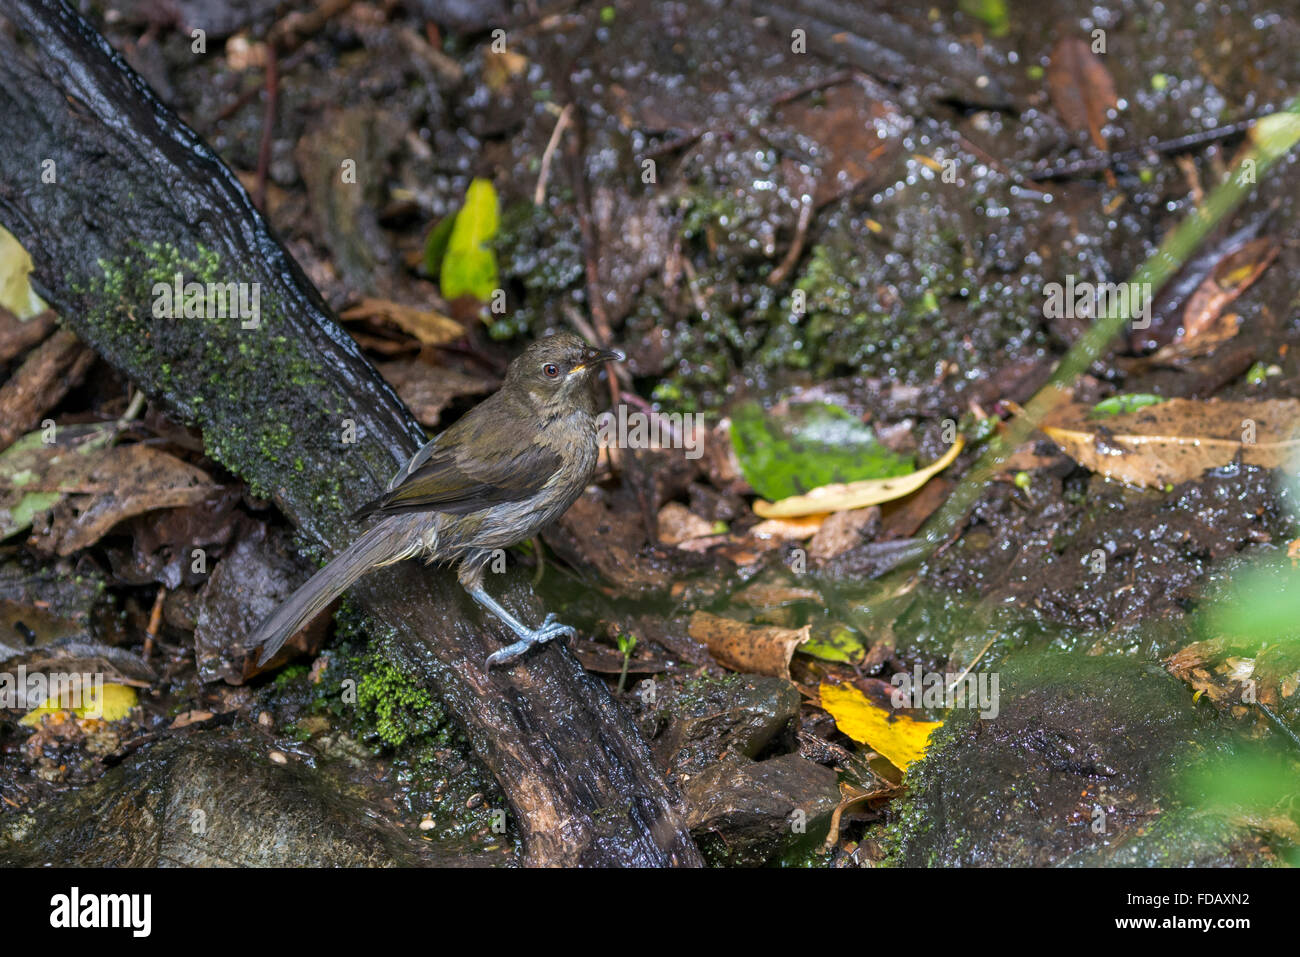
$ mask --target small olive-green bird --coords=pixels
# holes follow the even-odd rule
[[[261,646],[259,665],[269,660],[287,640],[369,570],[420,555],[428,562],[458,563],[458,579],[471,596],[508,626],[518,640],[488,656],[488,667],[512,661],[534,646],[576,631],[549,614],[540,626],[530,629],[492,598],[483,587],[484,570],[494,551],[527,540],[569,508],[589,482],[597,465],[598,445],[592,380],[604,362],[624,359],[619,352],[594,349],[572,334],[560,333],[536,341],[510,364],[501,389],[419,450],[394,477],[384,495],[355,512],[354,520],[378,519],[357,540],[307,581],[258,627],[251,644]]]

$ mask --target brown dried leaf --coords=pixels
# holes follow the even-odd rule
[[[122,520],[154,510],[198,504],[221,489],[205,472],[151,446],[135,444],[107,448],[91,455],[81,479],[84,486],[95,490],[85,494],[70,495],[55,507],[49,533],[59,555],[66,556],[95,543]]]
[[[1179,341],[1187,342],[1204,337],[1215,330],[1225,308],[1255,282],[1283,248],[1271,236],[1254,239],[1222,259],[1187,300],[1187,306],[1183,308],[1183,325],[1179,332]]]
[[[422,425],[431,428],[439,426],[442,411],[457,398],[491,392],[497,383],[485,377],[472,376],[451,367],[433,366],[414,357],[376,364],[381,375],[394,389],[405,404],[410,408]]]
[[[657,537],[662,544],[675,545],[694,539],[713,536],[715,532],[712,523],[690,511],[685,505],[677,502],[669,502],[661,509],[657,518]]]
[[[1075,131],[1087,131],[1097,149],[1106,150],[1108,146],[1103,130],[1106,124],[1108,111],[1117,107],[1118,101],[1113,81],[1103,62],[1093,53],[1087,40],[1076,34],[1064,32],[1052,50],[1046,73],[1048,88],[1052,103],[1066,125]]]
[[[33,494],[50,496],[40,508],[53,510],[49,524],[36,539],[38,549],[65,556],[94,543],[122,520],[157,509],[193,505],[205,500],[220,489],[204,471],[152,446],[141,444],[109,446],[113,430],[104,427],[66,426],[57,444],[46,444],[30,437],[9,451],[0,479],[0,514]]]
[[[770,583],[754,582],[732,596],[732,600],[738,604],[761,609],[777,608],[802,602],[823,603],[822,595],[816,589],[780,583]]]
[[[1244,463],[1270,468],[1294,464],[1300,454],[1300,400],[1235,401],[1174,399],[1133,412],[1090,421],[1087,406],[1071,405],[1052,417],[1052,424],[1043,426],[1043,431],[1076,461],[1103,476],[1139,486],[1158,487],[1195,479],[1208,469],[1226,466],[1239,455]]]
[[[365,298],[358,304],[339,314],[344,321],[370,319],[390,322],[426,345],[435,346],[443,345],[461,338],[466,334],[464,328],[452,318],[432,310],[423,310],[388,300],[372,298]]]
[[[789,666],[795,648],[810,639],[810,626],[806,625],[798,629],[754,625],[700,611],[693,613],[688,629],[690,636],[706,645],[713,656],[720,664],[734,671],[786,678],[790,679]]]

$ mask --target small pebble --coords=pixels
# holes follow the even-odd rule
[[[277,750],[273,750],[269,752],[269,759],[274,763],[282,765],[287,764],[287,756],[283,753]]]
[[[262,711],[258,716],[258,721],[259,725],[269,728],[273,726],[274,721],[269,711]]]
[[[427,815],[420,821],[418,826],[421,831],[425,831],[432,830],[435,825],[431,815]]]
[[[480,792],[472,795],[467,801],[465,807],[468,809],[472,809],[477,807],[483,803],[484,799],[484,794]]]

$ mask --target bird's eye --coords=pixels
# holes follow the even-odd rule
[[[559,369],[557,365],[553,363],[548,363],[543,367],[543,371],[546,376],[553,379],[559,377]]]

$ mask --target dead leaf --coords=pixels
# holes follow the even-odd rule
[[[923,757],[931,736],[943,723],[917,720],[893,708],[880,706],[870,700],[854,686],[823,683],[819,689],[821,705],[834,719],[839,730],[854,740],[873,749],[901,770],[906,771],[909,766]]]
[[[669,502],[661,509],[657,518],[657,537],[662,544],[675,545],[694,539],[712,536],[715,534],[713,523],[697,515],[684,505],[677,502]]]
[[[1108,146],[1103,130],[1106,124],[1108,111],[1117,107],[1118,101],[1113,81],[1106,67],[1098,56],[1092,52],[1089,42],[1076,33],[1064,32],[1053,48],[1046,74],[1049,93],[1053,105],[1065,124],[1073,130],[1087,132],[1094,145],[1101,150],[1106,150]]]
[[[183,728],[192,724],[209,720],[215,716],[213,712],[201,710],[189,710],[176,716],[169,727],[173,729]]]
[[[370,319],[390,322],[426,345],[435,346],[443,345],[461,338],[466,334],[464,328],[452,318],[433,310],[423,310],[384,299],[366,298],[359,303],[339,314],[344,321]]]
[[[1300,452],[1300,400],[1235,401],[1174,399],[1130,413],[1089,421],[1086,406],[1072,405],[1060,410],[1042,430],[1077,462],[1100,475],[1137,486],[1161,487],[1195,479],[1208,469],[1229,465],[1239,454],[1243,463],[1272,468],[1292,463]]]
[[[906,475],[822,486],[802,495],[783,499],[775,503],[758,500],[753,505],[754,512],[764,518],[789,518],[856,509],[901,498],[921,488],[929,479],[952,463],[964,446],[964,438],[960,434],[944,456],[925,468]]]
[[[1279,254],[1281,245],[1271,237],[1261,237],[1247,243],[1221,260],[1188,300],[1184,313],[1182,335],[1193,338],[1233,301],[1252,285]]]
[[[850,82],[830,86],[815,100],[809,96],[778,106],[778,114],[787,127],[797,130],[819,147],[814,154],[820,173],[809,186],[815,208],[857,189],[885,169],[901,147],[901,139],[911,122],[890,103],[873,98],[859,83]]]
[[[815,562],[824,562],[861,544],[880,527],[881,513],[879,506],[872,505],[864,508],[847,510],[834,513],[826,519],[811,540],[808,551],[809,557]]]
[[[510,80],[522,74],[528,66],[528,59],[521,54],[508,50],[496,51],[489,49],[484,51],[483,78],[488,88],[494,92],[500,92]]]
[[[44,444],[39,433],[30,433],[6,452],[0,474],[0,529],[17,530],[18,524],[7,520],[23,509],[23,503],[38,499],[41,509],[53,509],[51,524],[37,540],[38,548],[65,556],[94,543],[121,521],[152,510],[198,504],[220,489],[205,472],[157,448],[142,444],[110,446],[112,428],[67,426],[55,444]]]
[[[735,671],[790,679],[789,666],[795,648],[810,639],[810,626],[794,629],[771,626],[758,626],[697,610],[692,616],[688,629],[690,636],[706,645],[713,656],[721,665]]]
[[[757,524],[749,530],[749,537],[760,540],[795,541],[813,537],[821,526],[826,516],[826,509],[821,509],[814,513],[803,513],[790,517],[775,517]],[[754,510],[762,515],[757,506],[765,503],[757,502]]]
[[[0,388],[0,449],[6,448],[26,431],[37,426],[49,410],[58,404],[69,391],[79,385],[96,358],[94,353],[83,345],[72,331],[61,328],[31,352],[20,366]]]
[[[470,375],[453,368],[432,365],[415,357],[377,364],[376,368],[425,428],[436,428],[440,423],[442,411],[458,398],[492,391],[498,383],[488,377]]]
[[[1225,312],[1201,325],[1194,336],[1180,336],[1160,348],[1150,356],[1140,360],[1145,365],[1180,365],[1186,360],[1207,355],[1220,345],[1236,336],[1241,326],[1240,316],[1232,312]]]
[[[754,582],[732,596],[734,602],[751,607],[763,609],[781,607],[801,602],[814,602],[819,604],[823,602],[821,593],[815,589],[778,583],[766,583]]]
[[[1160,349],[1150,359],[1154,362],[1167,362],[1207,354],[1216,346],[1236,335],[1239,325],[1239,317],[1224,310],[1254,283],[1280,252],[1280,244],[1270,237],[1262,237],[1248,242],[1222,259],[1188,299],[1177,338]]]

